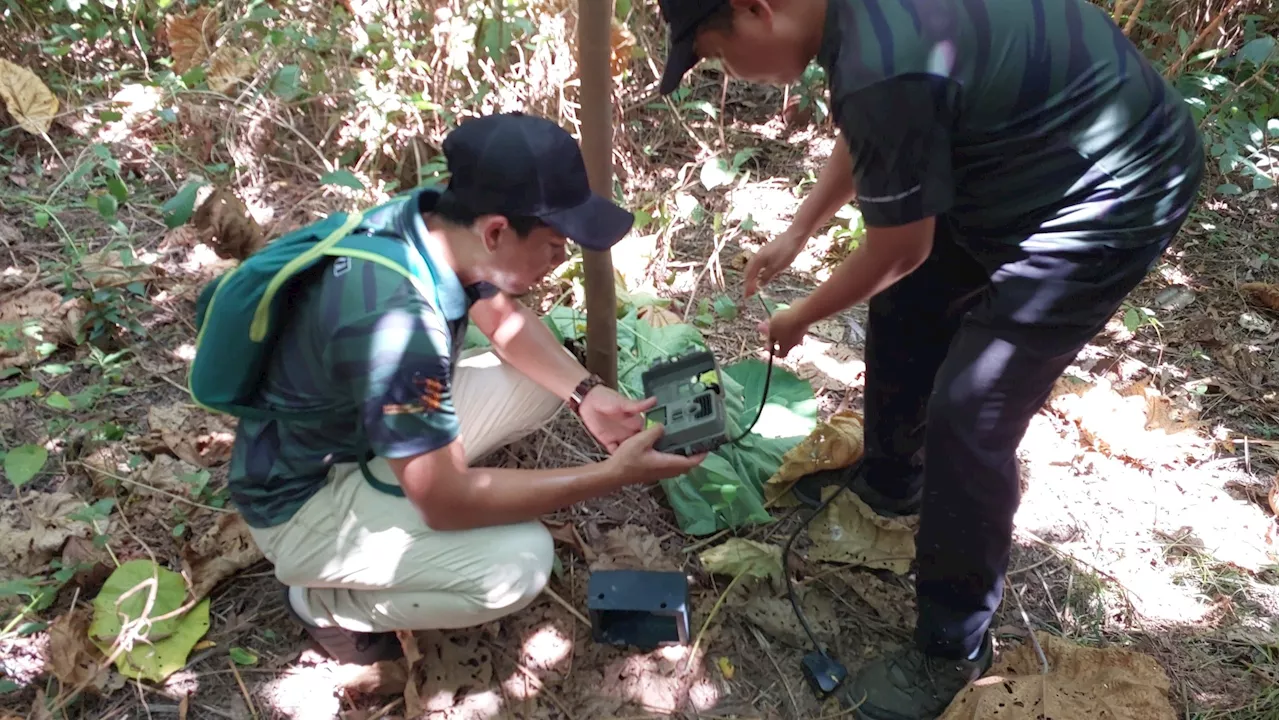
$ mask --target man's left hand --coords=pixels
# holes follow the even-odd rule
[[[758,329],[776,349],[776,357],[785,357],[793,347],[800,344],[809,326],[794,306],[779,311],[770,318],[760,323]]]
[[[624,397],[615,391],[602,385],[591,389],[578,408],[581,419],[593,436],[612,454],[622,442],[641,431],[644,426],[643,413],[655,406],[657,402],[656,398],[633,400]]]

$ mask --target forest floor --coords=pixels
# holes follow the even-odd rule
[[[552,518],[561,564],[545,596],[515,615],[470,630],[419,633],[415,666],[341,667],[315,654],[286,614],[272,569],[236,531],[224,494],[232,425],[193,407],[184,387],[194,344],[193,299],[204,283],[233,264],[234,245],[273,236],[324,213],[372,202],[375,194],[313,180],[332,169],[319,151],[333,135],[301,114],[251,115],[233,103],[184,104],[169,127],[143,112],[89,125],[71,112],[50,133],[57,155],[38,137],[12,133],[0,165],[0,323],[38,319],[50,349],[7,335],[0,369],[0,447],[45,447],[49,459],[28,483],[0,488],[6,536],[0,542],[0,607],[13,619],[0,638],[1,709],[26,717],[82,679],[88,689],[53,716],[84,718],[391,718],[417,703],[429,718],[837,718],[849,711],[814,698],[799,668],[809,644],[778,586],[741,584],[706,569],[700,554],[733,536],[780,546],[800,517],[780,507],[772,524],[699,538],[682,533],[660,487],[633,489],[562,511]],[[1277,425],[1276,196],[1269,190],[1223,200],[1206,193],[1175,245],[1100,335],[1083,351],[1032,424],[1020,451],[1024,491],[996,639],[999,654],[1022,646],[1034,628],[1048,653],[1119,647],[1153,657],[1162,673],[1145,677],[1179,717],[1260,719],[1277,715]],[[783,228],[832,146],[830,127],[782,111],[782,95],[704,76],[691,96],[721,110],[697,123],[646,96],[619,94],[614,154],[623,195],[645,216],[613,256],[628,292],[653,292],[682,320],[707,312],[701,301],[728,297],[740,310],[699,329],[722,361],[762,355],[756,306],[742,302],[742,260]],[[93,598],[116,563],[146,557],[210,580],[209,631],[181,668],[162,683],[134,682],[96,668],[94,650],[67,638],[83,637]],[[803,588],[803,605],[819,637],[852,673],[868,659],[909,640],[915,613],[911,574],[808,559],[804,534],[786,568]],[[646,652],[594,644],[585,616],[588,573],[601,565],[683,571],[691,580],[691,627],[701,642]],[[175,194],[184,159],[157,151],[171,141],[202,159],[244,166],[234,182],[218,187],[233,209],[199,212],[187,223],[167,228],[153,204],[120,205],[114,216],[127,228],[128,257],[96,207],[70,203],[42,217],[95,142],[109,144],[118,164],[161,199]],[[811,383],[823,420],[862,408],[864,305],[817,326],[781,365]],[[488,462],[519,467],[558,467],[600,457],[597,449],[567,411],[545,428],[494,455]],[[794,299],[828,275],[858,233],[838,219],[766,293],[778,303]],[[581,282],[563,267],[530,302],[542,309],[559,297],[581,300]],[[701,168],[717,149],[728,158],[749,147],[718,187]],[[93,342],[74,342],[73,320],[101,331]],[[34,604],[51,571],[61,591]]]

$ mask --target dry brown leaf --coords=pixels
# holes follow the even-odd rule
[[[0,525],[6,529],[0,536],[0,578],[13,574],[29,576],[38,572],[60,551],[68,538],[75,536],[87,538],[92,536],[93,528],[87,523],[67,517],[86,507],[86,503],[75,496],[66,492],[38,493],[33,499],[25,500],[25,508],[19,509],[13,501],[6,501],[0,507]],[[98,530],[105,533],[110,529],[106,521],[100,521]]]
[[[247,207],[232,191],[219,187],[213,191],[194,213],[192,223],[200,233],[200,241],[211,247],[220,258],[242,260],[262,246],[265,240],[265,233],[259,224],[249,215]]]
[[[82,687],[99,694],[109,694],[124,686],[125,678],[104,665],[105,656],[89,639],[88,631],[92,620],[91,610],[86,606],[71,611],[57,618],[49,627],[49,669],[66,688]]]
[[[123,286],[135,281],[148,281],[156,278],[156,268],[152,265],[141,263],[134,259],[126,263],[124,250],[107,248],[84,256],[80,262],[80,268],[83,278],[77,278],[74,284],[75,289],[115,287]]]
[[[915,555],[915,530],[918,520],[915,516],[908,518],[889,518],[878,515],[854,493],[841,491],[839,487],[828,487],[823,490],[823,499],[838,491],[840,495],[810,524],[809,535],[813,542],[809,557],[816,560],[852,564],[875,569],[885,569],[900,574],[907,572]]]
[[[820,471],[848,467],[860,458],[863,452],[863,421],[860,415],[851,411],[834,414],[827,421],[820,421],[810,435],[795,446],[784,455],[779,469],[767,482],[764,489],[766,500],[769,504],[785,507],[794,506],[798,502],[790,493],[791,488],[802,478]]]
[[[19,332],[14,333],[15,343],[0,343],[0,369],[27,366],[43,360],[46,356],[39,347],[44,343],[58,345],[73,341],[84,317],[79,301],[64,301],[57,293],[43,289],[33,289],[0,304],[0,326],[19,327]]]
[[[94,497],[102,498],[111,496],[118,482],[117,478],[130,476],[133,471],[129,464],[130,453],[123,445],[116,443],[98,445],[92,449],[80,459],[92,483]]]
[[[1084,440],[1096,450],[1146,468],[1171,467],[1207,458],[1212,451],[1212,443],[1197,431],[1199,425],[1191,412],[1175,407],[1168,397],[1143,382],[1134,384],[1117,393],[1108,379],[1099,376],[1092,385],[1061,377],[1053,390],[1050,408],[1079,427]]]
[[[69,582],[80,588],[82,595],[95,593],[107,579],[114,568],[110,555],[105,549],[97,547],[90,539],[73,536],[67,540],[62,550],[61,561],[64,568],[77,568],[73,577]]]
[[[635,39],[626,24],[614,17],[612,21],[611,30],[611,55],[610,64],[612,75],[616,77],[620,76],[628,67],[632,58],[632,51],[635,46]]]
[[[59,104],[56,97],[35,73],[21,66],[0,58],[0,99],[3,99],[6,109],[21,128],[34,135],[42,135],[48,131],[57,112]]]
[[[605,533],[602,547],[599,551],[597,561],[590,566],[592,570],[630,569],[635,570],[678,570],[678,566],[662,550],[659,540],[646,529],[640,526],[628,524]]]
[[[805,646],[810,642],[788,599],[757,594],[753,594],[740,606],[742,616],[772,637],[795,646]],[[797,589],[799,603],[811,628],[820,640],[828,640],[837,636],[840,629],[834,607],[828,598],[819,593]]]
[[[252,74],[255,68],[251,58],[245,50],[230,44],[217,48],[209,58],[209,70],[206,77],[206,82],[213,91],[225,94],[234,87],[236,83]]]
[[[656,328],[671,325],[679,324],[683,322],[680,316],[668,309],[659,307],[655,305],[648,305],[637,311],[637,318],[645,321],[651,326]]]
[[[573,524],[568,522],[557,522],[544,520],[543,524],[548,528],[549,532],[554,540],[577,550],[589,564],[596,560],[596,553],[582,538]]]
[[[783,559],[780,547],[743,538],[732,538],[721,544],[710,548],[701,553],[699,558],[704,568],[711,572],[735,577],[741,574],[756,578],[767,578],[780,585],[783,579]]]
[[[191,592],[195,598],[204,597],[217,583],[239,571],[256,563],[263,558],[263,554],[256,544],[247,525],[239,514],[225,513],[220,516],[215,524],[202,536],[182,549],[182,561],[184,573],[192,584]]]
[[[189,15],[184,16],[172,15],[166,17],[165,25],[173,63],[174,72],[180,75],[205,62],[209,57],[216,38],[217,18],[210,8],[199,8]]]
[[[423,708],[427,713],[444,712],[466,713],[474,708],[467,708],[468,700],[477,699],[489,689],[494,678],[492,653],[483,641],[481,630],[455,632],[428,631],[422,634],[423,659],[420,665],[426,677],[420,692]],[[409,717],[417,717],[410,712]]]
[[[1269,309],[1273,311],[1280,310],[1280,286],[1273,283],[1252,282],[1242,284],[1239,289],[1241,293],[1248,303],[1257,307]]]
[[[1007,654],[983,677],[971,684],[954,699],[939,720],[1028,720],[1048,718],[1105,718],[1109,720],[1173,720],[1175,715],[1168,699],[1170,684],[1166,673],[1154,659],[1143,654],[1117,648],[1097,649],[1083,647],[1043,632],[1037,632],[1036,636],[1045,654],[1050,670],[1048,674],[1041,675],[1042,666],[1031,642],[1025,642]]]
[[[148,421],[152,431],[158,432],[165,445],[179,458],[189,463],[205,467],[221,465],[230,459],[234,440],[234,430],[226,420],[201,409],[178,403],[165,406],[152,406],[148,412]]]
[[[916,624],[916,605],[914,593],[904,588],[885,582],[868,572],[841,573],[842,581],[852,590],[888,624],[903,628],[914,628]]]

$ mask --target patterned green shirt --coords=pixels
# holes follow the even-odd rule
[[[402,275],[379,264],[359,259],[335,258],[302,279],[292,291],[292,316],[282,330],[258,392],[258,402],[278,409],[312,411],[319,415],[349,415],[350,420],[302,422],[240,420],[231,465],[229,483],[233,503],[252,527],[267,527],[286,521],[322,486],[333,463],[356,462],[361,432],[375,455],[400,459],[448,446],[460,433],[451,392],[451,380],[464,340],[471,303],[497,292],[489,285],[463,287],[456,275],[423,241],[427,231],[421,214],[433,207],[438,194],[428,189],[406,204],[398,225],[430,263],[435,277],[434,297],[425,297]]]
[[[827,71],[832,114],[852,153],[858,201],[868,226],[894,226],[937,215],[976,253],[989,243],[1047,248],[1103,244],[1118,247],[1141,246],[1163,236],[1184,216],[1203,174],[1204,145],[1185,102],[1113,23],[1106,11],[1084,0],[830,0],[818,60]]]

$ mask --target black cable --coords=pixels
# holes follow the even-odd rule
[[[736,438],[729,440],[727,444],[737,444],[749,434],[762,415],[768,396],[775,356],[775,345],[770,338],[769,345],[769,359],[766,370],[766,376],[756,417]],[[772,316],[762,295],[757,295],[767,318]]]
[[[784,547],[782,554],[785,579],[790,603],[795,614],[806,634],[816,650],[824,656],[829,657],[810,626],[805,615],[796,598],[794,582],[791,573],[786,571],[786,562],[790,556],[792,545],[798,537],[818,515],[822,513],[839,494],[849,489],[857,475],[861,470],[862,460],[860,457],[851,467],[846,476],[836,491],[818,505],[809,515],[790,535]]]

